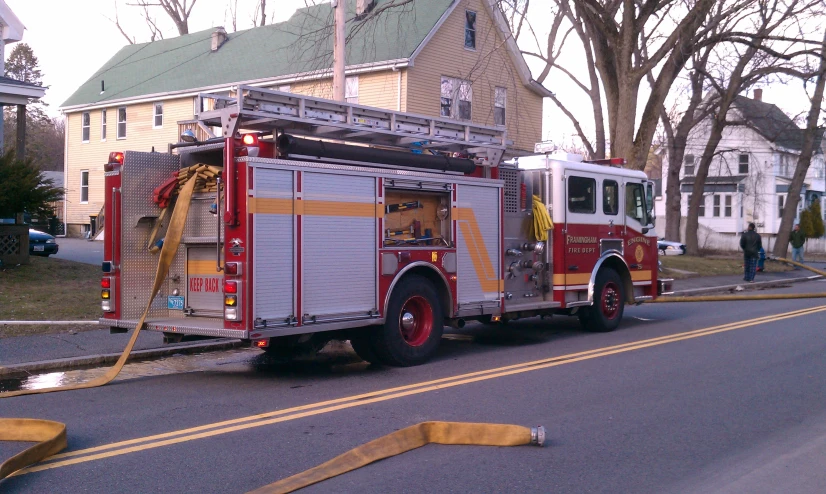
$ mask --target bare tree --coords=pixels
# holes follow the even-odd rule
[[[127,3],[127,5],[140,7],[144,9],[148,12],[149,8],[160,7],[174,23],[178,31],[179,35],[184,35],[189,33],[188,21],[192,10],[197,0],[136,0],[136,3]]]
[[[811,101],[811,105],[807,118],[807,122],[802,147],[792,181],[789,187],[784,211],[782,216],[781,223],[774,249],[774,255],[784,258],[787,252],[789,237],[796,214],[803,183],[810,165],[818,130],[818,126],[826,83],[826,30],[820,47],[818,67],[815,78],[815,89]]]
[[[545,64],[536,81],[543,84],[553,69],[561,72],[590,98],[594,129],[593,143],[586,133],[581,123],[570,108],[554,92],[549,98],[566,116],[574,127],[588,155],[593,159],[601,159],[605,157],[606,143],[602,97],[592,49],[581,17],[571,6],[569,0],[553,0],[553,18],[550,30],[545,40],[541,42],[529,19],[530,0],[499,0],[499,7],[509,21],[514,38],[519,42],[523,32],[533,39],[534,48],[520,50],[524,56],[541,60]],[[585,53],[587,76],[587,81],[583,81],[572,71],[560,63],[559,59],[568,38],[573,32],[576,36]],[[568,25],[563,29],[563,22]]]
[[[782,47],[772,45],[773,33],[783,27],[789,22],[794,23],[799,15],[808,10],[812,4],[799,0],[757,0],[754,12],[744,17],[744,24],[748,26],[747,32],[734,34],[729,44],[721,45],[721,49],[731,49],[737,61],[732,67],[725,56],[720,57],[719,71],[723,80],[719,80],[706,71],[706,78],[712,85],[721,98],[715,114],[709,121],[710,131],[708,139],[696,171],[686,224],[686,250],[689,255],[699,255],[697,232],[699,225],[699,207],[711,163],[715,156],[725,128],[729,123],[729,111],[736,97],[741,91],[762,78],[772,74],[787,73],[794,70],[783,62],[793,59],[794,44],[784,42]]]

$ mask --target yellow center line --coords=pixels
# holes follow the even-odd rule
[[[725,324],[697,330],[554,357],[403,386],[255,415],[162,434],[154,435],[53,456],[44,463],[19,471],[14,475],[19,475],[101,459],[219,435],[251,428],[278,423],[423,393],[562,365],[709,335],[826,311],[826,305],[738,322]],[[114,449],[115,450],[96,454],[90,453]],[[55,461],[64,458],[82,456],[78,458]]]

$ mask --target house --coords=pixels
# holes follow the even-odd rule
[[[762,101],[762,89],[755,89],[752,98],[740,95],[736,97],[729,111],[728,120],[732,123],[726,127],[711,165],[703,192],[704,198],[699,213],[700,225],[720,234],[734,237],[745,230],[750,222],[754,222],[759,233],[773,237],[779,230],[783,209],[787,201],[787,195],[802,147],[804,132],[794,121],[775,105]],[[693,189],[695,172],[710,134],[710,121],[705,121],[695,128],[688,139],[680,179],[682,217],[688,216],[688,205]],[[797,215],[813,201],[823,201],[826,194],[826,170],[824,162],[824,145],[820,132],[801,194]],[[663,197],[657,200],[657,216],[665,216],[665,202]],[[668,175],[664,170],[663,176],[666,180]]]
[[[202,128],[193,120],[198,92],[229,92],[233,84],[242,84],[331,98],[332,35],[329,26],[334,14],[328,2],[298,10],[290,19],[282,23],[230,33],[218,28],[155,42],[124,47],[72,95],[61,107],[66,116],[66,209],[67,235],[82,235],[103,206],[103,165],[111,150],[165,151],[187,127],[208,138],[212,129]],[[346,71],[346,97],[349,102],[420,114],[470,120],[476,123],[506,126],[511,156],[530,154],[541,136],[542,102],[549,91],[533,80],[494,0],[419,0],[383,10],[391,0],[374,0],[353,20],[355,0],[349,1]],[[370,12],[382,12],[370,22]]]

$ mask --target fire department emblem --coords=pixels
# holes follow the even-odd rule
[[[644,249],[642,245],[638,244],[635,250],[635,258],[638,263],[642,262],[644,258]]]

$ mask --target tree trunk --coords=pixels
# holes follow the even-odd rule
[[[678,152],[679,146],[675,144],[669,144],[669,157],[668,172],[666,188],[665,213],[666,217],[665,236],[666,240],[679,241],[680,239],[681,207],[680,174],[685,145],[683,142],[683,152]]]
[[[826,30],[821,47],[819,68],[812,103],[807,118],[807,126],[805,130],[801,152],[787,195],[786,202],[773,252],[775,256],[785,257],[787,253],[790,233],[795,219],[801,191],[812,157],[815,139],[818,131],[818,120],[820,115],[826,83]]]

